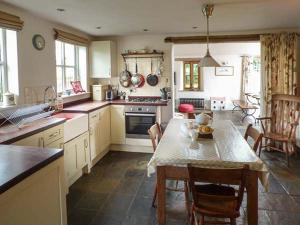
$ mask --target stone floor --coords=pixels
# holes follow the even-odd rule
[[[147,178],[146,171],[147,164],[152,154],[116,152],[109,152],[92,170],[90,174],[82,177],[70,187],[70,192],[67,197],[68,219],[68,225],[153,225],[157,224],[156,220],[155,209],[151,207],[152,196],[155,184],[155,177]],[[293,157],[291,168],[287,168],[285,162],[284,155],[279,153],[271,153],[263,152],[262,158],[268,166],[271,172],[270,179],[270,187],[267,193],[262,186],[259,187],[259,225],[300,225],[300,157]],[[183,225],[187,223],[184,201],[184,197],[181,193],[167,192],[167,225]],[[222,112],[215,114],[215,119],[231,119],[243,134],[248,121],[241,123],[239,112]],[[244,200],[241,212],[241,217],[236,221],[240,225],[246,225],[246,203]]]

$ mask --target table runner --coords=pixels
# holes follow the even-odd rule
[[[267,188],[268,184],[268,171],[265,165],[252,149],[231,121],[225,120],[214,121],[211,126],[214,128],[213,139],[199,139],[199,149],[190,149],[191,138],[188,133],[188,129],[186,125],[189,120],[181,119],[171,119],[156,150],[148,164],[148,177],[155,172],[157,166],[171,165],[174,166],[185,166],[190,163],[203,167],[216,168],[237,168],[243,166],[244,164],[248,164],[251,170],[258,171],[260,180],[264,187]]]

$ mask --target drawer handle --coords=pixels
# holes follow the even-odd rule
[[[84,139],[84,142],[85,148],[88,148],[88,143],[86,139]]]
[[[89,130],[90,135],[93,135],[93,129],[91,127]]]
[[[44,147],[42,148],[46,147],[44,145],[44,138],[42,136],[39,140],[39,147]]]
[[[56,132],[50,135],[49,136],[50,139],[57,136],[58,134],[59,136],[59,132]]]
[[[96,118],[97,116],[98,115],[94,115],[93,117],[92,115],[92,118]]]

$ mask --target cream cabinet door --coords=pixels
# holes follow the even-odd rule
[[[83,168],[88,162],[88,158],[89,140],[88,133],[86,133],[76,138],[76,144],[77,168],[78,170]]]
[[[64,145],[64,155],[65,171],[66,179],[68,179],[70,178],[76,173],[77,169],[77,165],[76,148],[76,141],[70,141]]]
[[[14,143],[13,144],[13,145],[24,146],[42,147],[43,147],[43,134],[41,133],[37,133],[39,134],[35,134],[31,136],[20,140]]]
[[[110,144],[110,110],[110,106],[109,106],[102,109],[101,108],[100,115],[100,136],[100,152],[104,151]]]
[[[124,106],[122,105],[111,105],[111,143],[114,144],[125,144],[125,133],[126,135],[125,126],[125,119]]]
[[[90,148],[90,160],[92,161],[99,153],[101,149],[100,148],[101,141],[100,138],[100,109],[89,114],[89,130]]]
[[[95,41],[91,42],[89,51],[91,64],[90,65],[91,77],[96,78],[110,78],[117,75],[117,70],[116,65],[117,55],[116,43],[112,41]]]

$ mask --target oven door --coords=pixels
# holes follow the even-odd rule
[[[126,129],[126,138],[133,138],[148,139],[149,137],[148,130],[156,121],[156,114],[154,113],[125,113]]]

